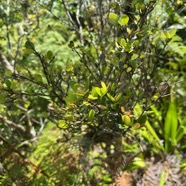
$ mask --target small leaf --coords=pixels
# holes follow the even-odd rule
[[[8,78],[5,82],[5,83],[8,89],[9,88],[10,90],[11,86],[11,82]]]
[[[6,69],[5,72],[5,76],[11,76],[12,75],[12,71],[8,69]]]
[[[125,14],[123,14],[123,15],[119,17],[118,22],[121,26],[127,25],[129,20],[129,17]]]
[[[76,95],[74,91],[70,90],[68,93],[68,97],[70,98],[71,102],[75,102],[77,99]]]
[[[134,159],[132,164],[137,166],[137,167],[141,168],[145,167],[145,163],[144,160],[138,157],[134,157],[136,158]]]
[[[91,94],[93,97],[97,97],[98,96],[97,89],[97,88],[100,89],[99,87],[93,87],[91,93]]]
[[[69,121],[74,121],[75,118],[74,115],[69,112],[65,114],[65,119]]]
[[[110,13],[109,16],[109,22],[113,24],[114,25],[116,25],[118,22],[119,16],[118,15],[114,13]]]
[[[108,93],[107,92],[107,96],[112,102],[116,102],[115,101],[114,97],[113,97]]]
[[[132,67],[128,67],[126,70],[127,74],[128,73],[132,71]]]
[[[19,87],[19,83],[15,80],[13,80],[12,79],[10,88],[13,90]]]
[[[102,88],[100,89],[101,93],[101,96],[104,96],[107,92],[107,88],[105,83],[103,82],[101,82]]]
[[[169,66],[174,70],[178,70],[179,65],[177,64],[179,63],[174,62],[170,62],[172,61],[168,62],[164,65]]]
[[[122,111],[120,112],[125,113],[125,109],[122,105],[121,110]]]
[[[117,95],[116,93],[115,100],[116,102],[119,101],[123,94],[122,93],[118,93]]]
[[[89,121],[93,121],[95,114],[95,112],[92,108],[89,112],[88,116],[89,120]]]
[[[88,97],[88,99],[93,100],[95,100],[99,98],[91,95],[91,93]]]
[[[127,43],[125,39],[124,38],[120,38],[122,39],[119,39],[119,43],[122,47],[126,47],[127,45]]]
[[[74,43],[75,42],[71,41],[70,42],[68,45],[69,48],[74,48]]]
[[[131,58],[131,60],[134,60],[138,58],[138,55],[137,54],[133,54]]]
[[[103,82],[101,82],[102,87],[105,92],[107,92],[107,88],[105,83]]]
[[[97,87],[95,87],[95,89],[96,93],[100,96],[102,96],[101,88]]]
[[[72,65],[67,65],[66,68],[67,73],[68,72],[72,72],[74,68]]]
[[[176,28],[174,28],[168,31],[164,31],[163,33],[167,39],[169,39],[173,38],[173,37],[176,33],[177,29],[176,31]]]
[[[47,57],[47,59],[52,60],[53,58],[53,52],[49,50],[46,55]]]
[[[0,95],[0,103],[3,104],[4,104],[6,100],[4,96],[1,94]]]
[[[180,123],[180,125],[177,131],[176,138],[178,143],[184,136],[185,134],[186,136],[186,118],[184,118]]]
[[[174,28],[169,31],[170,37],[171,39],[176,33],[177,29],[175,28]]]
[[[31,102],[30,101],[26,101],[24,104],[24,108],[28,108],[31,104]]]
[[[34,51],[35,48],[33,43],[29,40],[28,39],[25,43],[25,48],[29,49],[33,49]]]
[[[98,105],[96,106],[102,110],[107,110],[107,107],[103,105]]]
[[[135,123],[132,125],[132,129],[135,130],[139,128],[140,128],[141,124],[140,126],[140,123]]]
[[[57,126],[61,129],[67,129],[68,127],[68,125],[65,120],[59,120]]]
[[[138,123],[142,125],[146,123],[147,119],[147,115],[141,115],[137,120]]]
[[[170,38],[170,35],[168,31],[164,31],[163,34],[164,34],[166,38]]]
[[[34,80],[39,83],[42,83],[43,82],[42,77],[40,74],[34,74]]]
[[[130,126],[131,124],[131,120],[129,116],[127,115],[122,115],[122,121],[125,125]]]
[[[70,84],[69,82],[70,86],[74,92],[76,92],[78,87],[79,86],[77,82],[72,80],[71,82],[70,80]]]
[[[34,53],[34,50],[32,49],[24,48],[22,51],[26,54],[30,54]]]
[[[90,106],[91,104],[89,102],[85,101],[83,101],[83,105]]]

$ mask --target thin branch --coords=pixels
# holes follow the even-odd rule
[[[20,48],[20,44],[21,40],[25,35],[28,36],[29,35],[37,29],[39,28],[40,20],[39,19],[40,15],[38,14],[37,13],[36,20],[36,26],[28,32],[24,32],[21,26],[20,27],[20,31],[21,29],[22,33],[19,37],[17,41],[17,46],[16,53],[14,57],[14,65],[13,69],[14,67],[14,72],[16,72],[15,68],[16,70],[16,65],[17,61],[16,60],[19,53]]]
[[[7,117],[6,117],[2,115],[0,115],[0,121],[1,121],[7,124],[8,126],[13,127],[22,131],[22,132],[26,132],[26,130],[23,126],[13,122],[13,121],[8,120]]]
[[[86,61],[80,60],[80,62],[82,62],[89,72],[98,83],[100,83],[99,78],[98,80],[92,71],[86,63]],[[85,60],[79,53],[75,48],[73,49],[80,58],[80,59],[84,59]]]
[[[75,25],[71,15],[69,11],[66,6],[66,4],[64,0],[62,0],[62,3],[65,11],[68,17],[68,19],[69,19],[72,26],[75,30],[78,34],[79,33],[78,28],[75,27],[74,25]]]
[[[0,52],[0,61],[3,65],[5,68],[9,70],[13,73],[15,72],[13,67],[4,55]]]

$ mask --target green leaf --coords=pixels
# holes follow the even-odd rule
[[[138,127],[139,129],[141,125],[140,124],[140,123],[134,123],[131,128],[134,130],[138,129]]]
[[[163,168],[160,178],[160,182],[158,186],[164,186],[165,184],[166,174],[164,169]]]
[[[153,106],[152,104],[151,108],[153,112],[159,121],[160,123],[162,119],[162,117],[161,112],[158,110],[157,109],[154,104]]]
[[[127,25],[129,20],[129,17],[125,14],[123,14],[123,15],[119,17],[118,22],[121,26]]]
[[[101,93],[101,96],[105,95],[107,92],[108,91],[105,83],[103,82],[101,82],[102,88],[100,89]]]
[[[69,82],[70,86],[74,92],[76,92],[78,87],[79,86],[77,82],[72,80],[71,82],[70,80],[70,84]]]
[[[89,121],[93,121],[95,114],[95,112],[92,108],[89,112],[88,117]]]
[[[31,102],[30,101],[26,101],[24,104],[24,108],[28,108],[31,104]]]
[[[176,33],[177,29],[176,31],[176,28],[174,28],[168,31],[164,31],[163,33],[167,39],[169,39],[173,38],[173,37]]]
[[[176,33],[177,29],[175,28],[171,29],[169,32],[170,38],[172,38]]]
[[[74,121],[75,117],[74,116],[71,112],[67,112],[65,115],[65,119],[68,121]]]
[[[122,93],[118,93],[117,95],[116,93],[115,100],[116,102],[119,101],[123,94]]]
[[[114,13],[110,13],[109,16],[109,22],[113,24],[114,25],[116,25],[118,22],[119,16],[118,15]]]
[[[119,43],[122,47],[126,47],[127,45],[127,43],[125,39],[124,38],[120,38],[122,39],[119,39]]]
[[[170,104],[166,115],[164,129],[165,146],[166,151],[168,152],[170,149],[172,147],[176,145],[175,143],[176,137],[176,133],[178,125],[178,123],[177,110],[175,101],[172,101]]]
[[[11,83],[10,89],[11,88],[13,90],[17,89],[18,87],[19,89],[19,84],[16,80],[12,80]]]
[[[139,168],[144,168],[145,167],[145,163],[143,159],[139,157],[135,157],[132,164],[137,166]]]
[[[72,72],[74,68],[73,66],[69,64],[69,65],[66,66],[66,71],[68,72]]]
[[[98,105],[96,106],[102,110],[107,110],[107,107],[103,105]]]
[[[93,87],[91,93],[92,96],[95,97],[96,97],[100,94],[99,90],[97,90],[101,88],[97,87]],[[99,94],[97,93],[99,92]]]
[[[164,150],[163,145],[162,147],[161,141],[157,134],[149,122],[148,120],[145,124],[146,127],[149,133],[152,135],[153,139],[152,139],[154,144],[157,144],[156,147],[158,145],[158,147],[162,149],[163,150]],[[158,142],[158,144],[156,143]]]
[[[173,70],[178,70],[179,66],[180,65],[176,62],[170,62],[172,61],[168,62],[164,65],[171,67]]]
[[[125,125],[130,126],[132,124],[131,121],[130,117],[127,115],[122,115],[122,121]]]
[[[100,96],[104,95],[103,94],[101,91],[101,88],[97,87],[95,87],[95,89],[96,93]]]
[[[122,47],[128,52],[129,52],[133,51],[131,49],[131,43],[129,39],[126,39],[126,40],[123,38],[119,38],[118,40],[118,44]]]
[[[25,43],[25,48],[35,50],[34,44],[29,40],[28,39]]]
[[[164,31],[163,34],[164,34],[166,38],[170,38],[170,35],[168,31]]]
[[[46,55],[47,59],[52,60],[53,58],[53,52],[49,50]]]
[[[10,90],[11,86],[11,82],[8,78],[5,82],[5,83],[8,89],[9,88]]]
[[[68,92],[68,97],[69,97],[71,102],[73,102],[77,101],[77,98],[75,92],[71,90],[71,91]]]
[[[138,54],[133,54],[131,58],[131,60],[134,60],[138,58]]]
[[[180,125],[177,131],[176,137],[177,143],[183,138],[186,133],[186,118],[184,118],[183,121],[180,122]]]
[[[61,129],[67,129],[69,127],[65,120],[59,120],[57,126]]]
[[[8,69],[5,69],[5,76],[11,76],[12,75],[12,71]]]
[[[99,98],[96,96],[94,96],[90,94],[88,97],[88,99],[93,100],[95,100]]]
[[[132,71],[132,67],[128,67],[126,70],[127,74],[128,73]]]
[[[115,101],[114,97],[113,97],[108,93],[107,92],[107,96],[112,102],[116,102]]]
[[[105,83],[103,82],[101,82],[101,83],[103,90],[103,91],[107,92],[107,88]]]
[[[6,100],[4,96],[1,94],[0,95],[0,103],[3,104],[4,104]]]
[[[40,74],[34,74],[34,78],[36,82],[41,83],[43,82],[42,77]]]
[[[34,53],[34,50],[32,49],[24,48],[22,51],[26,54],[30,54]]]
[[[137,120],[137,122],[141,124],[142,125],[146,123],[147,119],[147,115],[141,115]]]

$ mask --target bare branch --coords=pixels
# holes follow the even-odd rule
[[[4,55],[0,52],[0,61],[3,65],[5,68],[9,70],[13,73],[15,72],[13,67]]]
[[[75,25],[71,15],[69,11],[66,6],[66,4],[64,0],[62,0],[62,3],[65,11],[72,26],[74,30],[78,33],[78,29]]]
[[[1,121],[7,124],[8,126],[18,129],[23,132],[26,132],[26,129],[21,125],[17,124],[12,121],[8,120],[7,117],[6,117],[2,115],[0,115],[0,121]]]

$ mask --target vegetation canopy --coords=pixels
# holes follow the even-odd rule
[[[0,185],[47,185],[52,186],[63,185],[67,186],[77,185],[88,186],[96,185],[100,186],[113,185],[119,186],[146,185],[183,185],[186,181],[184,174],[186,169],[186,146],[184,142],[186,138],[186,117],[184,111],[186,107],[185,91],[186,63],[185,28],[186,30],[185,13],[186,7],[184,1],[178,0],[131,0],[127,1],[123,0],[116,1],[112,0],[89,1],[73,0],[22,0],[20,1],[4,1],[0,3],[0,101]]]

